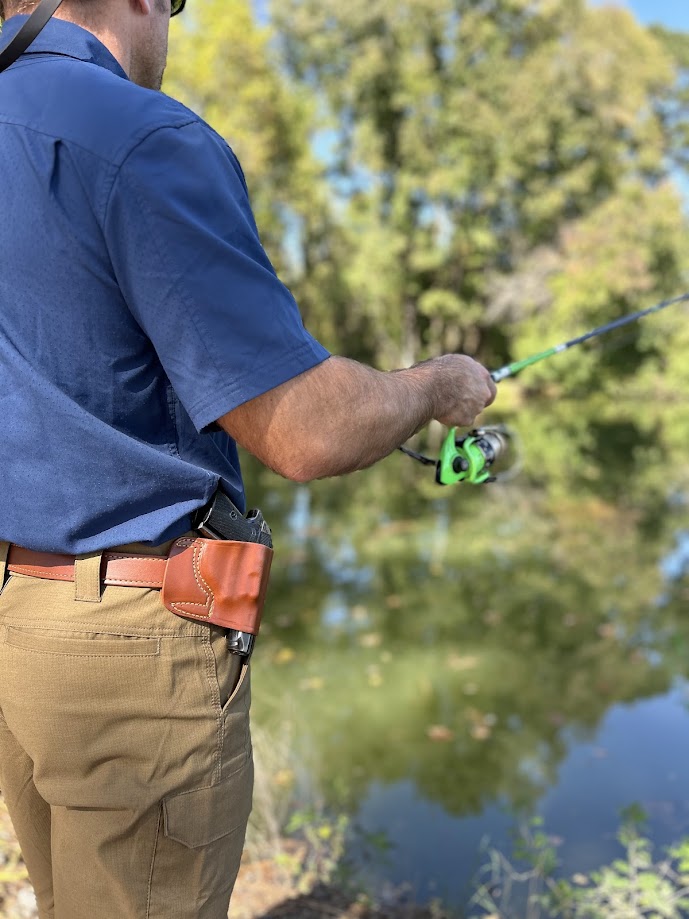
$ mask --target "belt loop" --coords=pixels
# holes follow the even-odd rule
[[[7,573],[8,558],[10,546],[9,542],[0,541],[0,590],[2,590]]]
[[[101,567],[103,551],[99,551],[76,557],[74,569],[75,583],[75,600],[89,602],[101,602]]]

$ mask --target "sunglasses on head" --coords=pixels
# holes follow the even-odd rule
[[[186,0],[171,0],[171,18],[181,13],[185,6]]]

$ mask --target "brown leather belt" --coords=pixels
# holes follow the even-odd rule
[[[161,590],[161,601],[168,610],[184,618],[208,623],[254,635],[258,634],[273,554],[273,549],[260,543],[191,537],[179,537],[173,542],[168,556],[146,556],[123,552],[109,551],[103,553],[100,575],[103,584],[113,586],[154,588]],[[40,552],[11,545],[7,559],[9,572],[32,577],[75,582],[75,557],[69,555]]]
[[[103,583],[110,586],[143,587],[162,589],[168,557],[136,555],[114,552],[104,552],[101,572]],[[73,556],[33,551],[13,545],[9,548],[8,567],[9,572],[40,578],[65,581],[75,581],[75,560]]]

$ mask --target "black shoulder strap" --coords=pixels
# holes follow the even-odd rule
[[[0,52],[0,73],[6,69],[19,58],[35,39],[64,0],[42,0],[7,47]]]

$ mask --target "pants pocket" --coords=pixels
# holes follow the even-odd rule
[[[57,654],[61,656],[114,657],[157,656],[160,651],[160,638],[116,637],[94,633],[89,634],[54,631],[39,631],[8,626],[5,633],[4,643],[12,648],[46,654]]]
[[[236,772],[216,785],[185,792],[166,798],[163,803],[164,831],[166,836],[191,849],[201,848],[235,832],[241,835],[240,854],[247,822],[251,810],[253,789],[253,760],[249,757]]]
[[[229,903],[241,860],[253,792],[253,762],[249,758],[236,772],[217,784],[171,795],[163,799],[160,831],[156,838],[152,868],[150,874],[147,919],[220,919],[227,916]]]
[[[251,758],[252,750],[250,728],[250,702],[251,698],[250,675],[250,664],[244,663],[241,668],[237,684],[222,710],[221,715],[222,748],[221,759],[221,776],[223,780],[240,769],[245,762]]]

